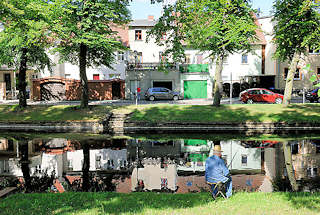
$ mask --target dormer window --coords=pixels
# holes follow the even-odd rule
[[[135,30],[135,40],[142,40],[142,31],[140,30]]]

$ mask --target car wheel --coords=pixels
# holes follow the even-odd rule
[[[155,99],[155,97],[154,96],[150,96],[149,99],[150,101],[154,101]]]
[[[309,100],[311,104],[312,103],[315,101],[312,99]]]
[[[275,104],[282,104],[282,99],[280,98],[278,98],[275,100]]]
[[[176,101],[178,100],[178,96],[173,96],[173,100]]]
[[[254,103],[252,99],[248,99],[247,102],[247,104],[253,104]]]

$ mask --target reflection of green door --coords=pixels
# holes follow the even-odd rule
[[[203,81],[184,81],[184,98],[188,99],[195,98],[207,98],[207,81],[205,80]]]

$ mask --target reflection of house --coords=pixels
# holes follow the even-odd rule
[[[177,171],[176,164],[169,160],[165,160],[161,162],[161,159],[154,159],[150,158],[148,159],[144,159],[142,162],[143,167],[135,168],[133,170],[131,178],[131,190],[134,191],[137,189],[138,181],[142,180],[144,188],[142,189],[151,191],[152,190],[160,190],[162,189],[174,191],[176,190],[177,175]]]
[[[261,171],[261,149],[259,148],[245,148],[245,147],[241,145],[241,141],[222,141],[220,142],[223,153],[222,151],[222,158],[226,161],[227,165],[232,172],[232,170],[237,171],[254,171],[256,170]]]
[[[89,171],[104,170],[121,170],[122,168],[126,168],[128,164],[127,157],[127,150],[125,149],[118,150],[106,149],[94,149],[90,150],[90,166]],[[83,159],[83,150],[78,150],[71,152],[67,152],[67,170],[70,171],[82,171]]]
[[[295,142],[290,142],[291,146],[293,165],[295,171],[295,175],[296,179],[309,179],[315,177],[320,176],[319,168],[320,166],[320,140],[312,140],[308,141],[302,140],[303,141]]]
[[[183,157],[185,158],[184,162],[178,164],[178,171],[185,172],[201,172],[205,171],[205,162],[208,156],[209,156],[209,152],[213,145],[213,143],[206,140],[192,139],[188,139],[181,143],[181,152],[183,153]]]

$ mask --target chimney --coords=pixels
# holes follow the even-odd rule
[[[154,20],[154,16],[153,15],[149,15],[148,18],[149,21],[153,21]]]

